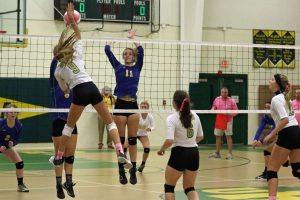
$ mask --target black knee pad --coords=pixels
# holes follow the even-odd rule
[[[128,140],[129,145],[136,145],[137,143],[137,137],[129,137]]]
[[[184,191],[186,195],[191,191],[195,191],[195,188],[194,187],[191,187],[184,189]]]
[[[278,176],[277,172],[273,171],[267,171],[267,181],[269,181],[269,180],[274,178],[278,178]]]
[[[174,193],[174,190],[175,186],[164,184],[164,189],[165,193]]]
[[[22,160],[21,162],[15,163],[16,169],[23,169],[24,168],[24,164]]]
[[[125,137],[120,137],[121,144],[124,145],[125,143]]]
[[[266,150],[264,150],[264,156],[270,156],[271,154],[272,153]]]
[[[288,167],[289,165],[289,160],[288,160],[283,164],[281,165],[284,167]]]
[[[150,152],[150,148],[144,148],[144,153],[149,153]]]
[[[69,157],[65,157],[65,162],[69,164],[73,164],[74,162],[75,157],[73,156],[67,156]]]
[[[297,163],[291,163],[292,173],[294,177],[296,177],[300,179],[300,172],[297,171],[300,170],[300,162]]]

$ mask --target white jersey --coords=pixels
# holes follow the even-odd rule
[[[292,106],[291,104],[291,109],[289,109],[283,94],[278,94],[272,98],[270,111],[271,113],[271,115],[274,120],[276,125],[278,124],[279,120],[288,117],[289,123],[283,128],[286,128],[292,126],[298,125],[298,123],[296,119],[295,118],[294,111]]]
[[[148,136],[148,131],[145,130],[148,128],[150,128],[152,132],[155,128],[155,125],[153,117],[150,113],[148,113],[146,118],[144,119],[142,116],[142,114],[140,114],[139,125],[138,133],[137,136]]]
[[[63,91],[69,88],[71,89],[75,87],[77,85],[86,82],[91,82],[92,80],[90,76],[86,73],[83,58],[83,50],[82,41],[78,40],[74,45],[75,52],[74,52],[72,64],[68,65],[64,67],[61,67],[59,61],[55,73],[55,77],[59,84],[59,85]]]
[[[187,129],[183,126],[180,120],[180,117],[179,112],[174,113],[168,116],[167,121],[167,128],[166,139],[169,139],[174,140],[173,146],[172,147],[178,146],[185,147],[197,147],[196,137],[203,136],[203,132],[201,123],[199,118],[195,112],[191,111],[192,116],[193,114],[192,123],[192,127]]]

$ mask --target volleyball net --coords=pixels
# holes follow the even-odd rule
[[[157,110],[161,112],[172,110],[172,96],[175,90],[182,89],[189,92],[195,110],[201,113],[209,111],[211,106],[202,104],[212,104],[212,100],[220,94],[220,89],[224,86],[228,87],[230,95],[237,101],[239,109],[246,113],[262,109],[266,101],[270,101],[272,95],[268,88],[268,82],[275,73],[282,73],[288,76],[294,90],[299,87],[299,50],[299,46],[287,46],[277,45],[227,44],[215,43],[194,43],[171,41],[139,41],[145,50],[144,63],[140,78],[138,89],[138,102],[145,100],[149,101],[152,110]],[[50,83],[49,85],[50,64],[53,56],[52,49],[58,41],[58,37],[29,36],[8,35],[0,35],[0,40],[21,38],[27,40],[27,45],[18,48],[2,46],[0,50],[1,96],[1,103],[6,102],[17,103],[21,111],[28,112],[38,111],[45,112],[51,112]],[[104,47],[107,41],[113,41],[112,50],[118,60],[122,63],[122,52],[127,47],[134,47],[132,41],[128,40],[105,39],[101,40],[93,39],[83,39],[84,45],[84,58],[86,69],[100,90],[105,86],[114,88],[116,83],[113,69],[104,52]],[[289,60],[282,59],[285,51]],[[243,105],[239,106],[242,101]]]
[[[277,45],[202,43],[195,43],[172,41],[148,41],[136,40],[144,47],[144,63],[140,78],[137,95],[139,103],[146,99],[149,103],[151,111],[160,130],[165,126],[165,120],[168,114],[174,111],[172,105],[172,97],[174,92],[179,89],[188,91],[191,98],[192,107],[200,116],[205,134],[213,136],[205,138],[205,143],[214,143],[213,130],[216,117],[215,113],[226,112],[235,112],[239,113],[234,119],[233,131],[240,134],[234,134],[235,143],[247,143],[248,134],[253,134],[257,127],[260,113],[265,113],[264,104],[269,101],[273,95],[268,88],[269,81],[275,73],[282,73],[288,76],[293,88],[292,97],[294,96],[296,89],[300,88],[299,77],[299,46]],[[15,35],[2,34],[0,38],[0,111],[2,115],[9,110],[3,107],[10,102],[20,107],[14,111],[20,112],[19,117],[28,129],[27,133],[23,135],[29,138],[22,140],[31,142],[37,140],[38,142],[49,141],[50,135],[45,136],[45,128],[51,130],[52,112],[68,112],[68,108],[61,110],[53,107],[50,89],[50,64],[53,57],[52,50],[57,43],[58,37]],[[104,49],[106,42],[112,41],[112,51],[118,60],[123,63],[122,54],[125,47],[134,47],[133,40],[109,39],[83,39],[84,47],[84,58],[86,70],[100,90],[106,85],[114,90],[116,83],[114,71],[105,54]],[[220,95],[220,89],[225,86],[229,89],[229,94],[237,103],[239,111],[211,111],[212,104],[215,98]],[[23,44],[17,47],[1,45],[1,41],[16,40],[26,41],[26,45]],[[86,115],[82,117],[86,120],[81,125],[89,129],[98,122]],[[90,105],[84,112],[96,112]],[[111,110],[115,112],[133,112],[129,110]],[[163,130],[160,137],[163,138]],[[37,137],[38,133],[43,136]]]

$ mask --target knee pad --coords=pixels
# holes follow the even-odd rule
[[[150,148],[144,148],[144,153],[149,153],[150,152]]]
[[[120,137],[120,141],[123,146],[125,143],[125,137]]]
[[[174,193],[174,190],[175,186],[164,184],[164,189],[165,193]]]
[[[274,178],[278,178],[278,176],[277,172],[273,171],[267,171],[267,181],[269,181],[269,180]]]
[[[16,169],[23,169],[24,168],[24,164],[22,160],[21,162],[15,163]]]
[[[297,171],[300,170],[300,162],[296,163],[291,163],[292,172],[293,176],[300,179],[300,172]]]
[[[62,134],[67,136],[70,137],[74,129],[75,128],[69,127],[66,123],[62,132]]]
[[[191,191],[195,191],[195,188],[194,187],[191,187],[184,189],[184,191],[186,195]]]
[[[281,165],[284,167],[288,167],[289,165],[289,160],[288,160],[283,164]]]
[[[69,157],[65,157],[65,162],[69,164],[73,164],[74,162],[75,157],[73,156],[67,156]]]
[[[107,125],[108,132],[109,131],[110,132],[114,129],[118,130],[116,125],[115,122],[113,122]]]
[[[137,137],[129,137],[128,140],[129,145],[136,145],[137,143]]]
[[[271,154],[272,153],[266,150],[264,150],[264,156],[270,156]]]

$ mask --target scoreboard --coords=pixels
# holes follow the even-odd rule
[[[151,0],[73,0],[74,7],[81,15],[81,20],[84,21],[103,21],[101,20],[108,21],[121,22],[146,23],[150,23],[150,16]],[[67,0],[55,0],[54,5],[59,11],[62,15],[66,12]],[[54,19],[62,19],[61,15],[54,9]]]

